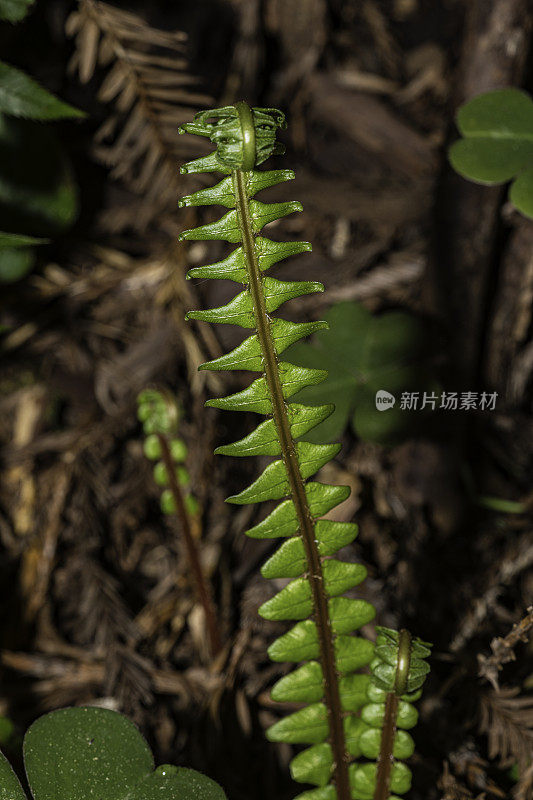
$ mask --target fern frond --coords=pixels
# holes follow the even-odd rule
[[[430,654],[431,645],[418,639],[413,639],[406,630],[399,632],[377,626],[375,657],[370,665],[371,677],[367,690],[367,702],[361,709],[361,719],[364,726],[359,737],[359,747],[361,754],[370,762],[355,767],[352,776],[352,800],[398,800],[390,791],[404,794],[411,787],[411,770],[402,762],[414,753],[414,741],[407,731],[416,725],[418,714],[413,704],[421,695],[421,688],[430,669],[425,660]]]
[[[181,199],[182,208],[213,203],[229,210],[217,221],[181,233],[181,240],[221,240],[238,245],[228,257],[218,263],[191,269],[188,278],[228,279],[243,286],[234,299],[221,308],[189,312],[189,318],[232,324],[255,331],[231,352],[201,366],[208,370],[248,370],[260,374],[247,388],[227,397],[208,401],[207,405],[221,409],[251,411],[267,417],[251,434],[236,442],[218,447],[218,453],[234,456],[267,455],[274,459],[250,486],[227,500],[239,504],[276,500],[281,501],[265,519],[245,533],[255,539],[285,539],[261,569],[264,577],[291,581],[258,610],[266,620],[294,620],[293,627],[269,646],[270,658],[302,665],[276,683],[271,692],[274,700],[308,705],[271,726],[267,733],[269,740],[310,745],[292,761],[292,774],[296,781],[315,784],[318,788],[300,796],[304,800],[349,800],[369,795],[357,793],[358,765],[349,763],[361,755],[360,735],[373,729],[360,717],[371,687],[371,676],[353,673],[374,661],[374,644],[352,634],[375,617],[375,609],[370,603],[341,596],[366,578],[363,565],[343,562],[333,556],[357,537],[357,525],[319,519],[347,497],[350,489],[308,480],[338,453],[340,445],[317,445],[300,438],[333,412],[333,405],[311,407],[289,401],[302,388],[324,380],[325,371],[297,367],[281,358],[287,346],[325,326],[325,322],[295,323],[270,315],[290,299],[324,289],[320,283],[280,281],[263,274],[273,265],[294,254],[312,249],[308,243],[276,242],[259,235],[267,223],[301,209],[299,202],[263,203],[254,198],[259,191],[295,177],[290,170],[257,171],[254,167],[282,149],[275,139],[276,129],[285,126],[283,114],[275,109],[251,109],[242,103],[201,113],[179,130],[205,136],[218,146],[215,152],[182,166],[182,172],[221,172],[225,177],[215,186]]]
[[[349,769],[352,800],[400,800],[390,791],[402,794],[409,790],[411,783],[411,771],[402,762],[414,753],[414,741],[407,731],[416,725],[418,714],[413,704],[420,696],[420,688],[430,668],[423,659],[429,655],[429,646],[419,640],[412,641],[409,634],[379,627],[373,659],[370,664],[371,675],[351,675],[342,689],[343,696],[351,698],[344,710],[359,712],[358,716],[346,716],[344,725],[348,752],[359,759],[369,759],[352,764]],[[291,772],[297,781],[316,784],[321,788],[303,793],[298,800],[328,800],[335,797],[332,788],[327,786],[332,767],[332,748],[319,744],[298,754],[292,761]],[[293,729],[289,719],[277,724]],[[320,720],[315,710],[315,719]]]
[[[81,82],[86,84],[93,76],[97,66],[108,70],[98,93],[99,101],[113,106],[113,111],[97,132],[95,154],[110,169],[113,177],[123,180],[131,190],[143,197],[142,213],[136,217],[136,224],[141,227],[147,224],[157,215],[173,206],[179,186],[175,163],[191,157],[192,152],[190,139],[176,144],[175,129],[210,99],[194,90],[195,78],[189,73],[185,52],[186,35],[179,31],[169,32],[151,27],[140,17],[97,0],[80,0],[78,7],[67,20],[67,35],[75,36],[76,48],[69,68],[78,72]]]

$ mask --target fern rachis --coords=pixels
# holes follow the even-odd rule
[[[281,449],[281,455],[287,474],[309,569],[308,577],[313,599],[313,610],[318,632],[320,655],[324,676],[324,690],[335,770],[335,782],[340,796],[349,795],[349,785],[346,750],[342,722],[343,718],[335,660],[333,637],[327,605],[322,564],[315,538],[314,523],[307,498],[298,460],[295,441],[292,435],[278,370],[277,355],[274,348],[270,321],[266,308],[264,294],[252,229],[248,194],[243,169],[233,170],[232,177],[237,204],[237,212],[247,267],[257,333],[261,348],[266,380],[272,405],[272,413]],[[241,121],[245,113],[251,117],[251,112],[242,112],[243,104],[238,107]]]
[[[279,359],[286,347],[326,324],[321,322],[295,324],[269,315],[288,299],[324,289],[315,282],[285,282],[262,275],[269,267],[288,256],[311,249],[307,243],[275,242],[258,235],[266,223],[302,208],[296,202],[264,204],[252,198],[260,190],[295,177],[289,170],[257,171],[254,167],[282,147],[275,142],[276,128],[285,126],[282,113],[274,109],[251,109],[244,103],[199,114],[180,130],[207,136],[218,146],[216,152],[185,165],[183,172],[219,171],[227,176],[217,185],[181,199],[182,207],[215,203],[230,209],[220,220],[183,233],[181,239],[223,239],[238,246],[224,261],[190,270],[189,277],[229,279],[243,284],[243,291],[222,308],[189,312],[190,319],[231,323],[255,331],[232,352],[201,366],[204,370],[245,369],[261,374],[248,388],[228,397],[209,401],[207,405],[230,410],[247,410],[268,416],[256,430],[238,442],[218,448],[219,453],[238,456],[267,455],[276,457],[257,480],[227,501],[239,504],[271,500],[282,501],[267,518],[246,533],[255,538],[282,538],[287,539],[262,568],[263,577],[293,579],[280,592],[258,610],[265,619],[296,620],[295,626],[271,645],[268,653],[274,661],[306,662],[277,683],[272,690],[273,699],[309,704],[271,727],[267,734],[271,740],[312,745],[294,758],[291,766],[294,779],[319,787],[301,796],[311,800],[365,800],[378,790],[372,765],[349,764],[362,753],[358,742],[364,732],[376,739],[371,726],[358,715],[377,690],[369,675],[353,675],[354,671],[370,663],[375,655],[371,642],[350,634],[375,617],[372,604],[340,596],[364,580],[366,568],[329,558],[358,535],[356,525],[318,519],[350,494],[347,488],[306,481],[339,452],[340,445],[315,445],[300,438],[332,412],[332,406],[308,407],[288,401],[300,388],[324,380],[324,371],[296,367]],[[386,779],[406,792],[405,774],[410,779],[409,769],[401,765],[406,772]],[[374,728],[383,727],[383,713],[379,718]],[[388,737],[395,743],[395,729]]]

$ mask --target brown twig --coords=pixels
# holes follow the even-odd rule
[[[479,669],[478,675],[490,682],[497,691],[499,689],[498,680],[498,672],[502,669],[503,665],[516,659],[514,648],[518,643],[527,641],[529,633],[533,628],[533,606],[528,607],[526,615],[517,623],[513,627],[511,631],[503,638],[499,637],[494,638],[491,643],[492,655],[488,657],[480,654],[478,655]]]
[[[510,550],[498,564],[486,590],[472,602],[469,610],[461,620],[459,630],[452,640],[449,647],[450,652],[455,653],[460,652],[479,630],[481,625],[496,605],[498,599],[506,587],[512,584],[520,573],[530,568],[533,563],[533,545],[530,541],[532,532],[528,529],[518,541],[511,546]]]
[[[199,601],[204,611],[207,630],[209,639],[211,655],[213,657],[220,651],[222,646],[218,626],[217,617],[209,585],[203,572],[197,548],[193,537],[189,518],[180,487],[176,478],[175,468],[167,438],[163,434],[158,434],[158,438],[161,448],[161,454],[167,473],[170,488],[175,504],[177,515],[179,519],[190,565],[194,578]]]

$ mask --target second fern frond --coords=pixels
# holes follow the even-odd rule
[[[160,504],[163,513],[177,516],[196,590],[199,602],[203,610],[211,657],[215,657],[222,647],[216,608],[214,604],[210,584],[203,570],[198,545],[193,531],[198,523],[199,506],[196,499],[190,490],[190,477],[185,464],[187,453],[187,447],[177,432],[179,416],[179,409],[176,399],[167,391],[160,391],[156,389],[145,389],[138,397],[138,418],[142,422],[145,435],[144,452],[148,459],[156,462],[153,471],[155,482],[163,488]]]

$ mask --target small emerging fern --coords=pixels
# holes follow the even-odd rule
[[[351,543],[357,535],[357,525],[320,518],[349,496],[349,487],[328,485],[307,480],[339,452],[340,444],[315,445],[300,438],[332,413],[333,405],[309,406],[288,402],[300,389],[324,380],[326,371],[295,366],[279,358],[285,349],[303,337],[326,326],[326,322],[296,323],[269,316],[289,299],[324,290],[321,284],[309,281],[289,282],[263,276],[270,267],[291,255],[311,250],[308,242],[276,242],[259,235],[266,224],[303,208],[299,202],[265,204],[253,199],[258,191],[295,177],[291,170],[256,171],[255,167],[274,153],[284,152],[275,139],[276,129],[285,127],[284,115],[276,109],[250,109],[245,103],[200,113],[179,130],[208,137],[218,146],[215,152],[182,166],[182,172],[220,172],[226,175],[219,184],[182,198],[180,206],[220,205],[230,209],[220,220],[183,232],[181,240],[220,239],[239,245],[225,260],[190,270],[188,278],[229,279],[245,287],[231,302],[221,308],[189,312],[189,318],[210,322],[234,324],[255,331],[231,352],[201,366],[208,370],[249,370],[260,374],[247,389],[206,403],[214,408],[255,412],[268,418],[242,440],[218,448],[216,453],[234,456],[271,456],[275,458],[251,486],[227,500],[237,505],[272,500],[282,501],[264,520],[246,532],[251,538],[285,540],[260,570],[265,578],[292,579],[278,594],[259,608],[260,615],[269,620],[296,620],[296,624],[268,648],[273,661],[305,662],[275,684],[271,694],[274,700],[308,705],[273,725],[266,734],[271,740],[311,745],[291,762],[293,778],[319,787],[300,796],[302,800],[362,800],[369,797],[369,778],[361,789],[361,770],[375,769],[375,765],[360,766],[350,762],[362,754],[361,741],[363,733],[374,742],[376,734],[359,713],[382,690],[372,685],[370,676],[353,673],[380,657],[380,647],[352,633],[375,617],[375,609],[368,601],[341,597],[365,578],[365,567],[332,558],[339,549]],[[405,779],[396,791],[407,791]]]
[[[198,502],[190,490],[190,478],[185,462],[187,455],[187,447],[177,434],[179,415],[177,402],[169,393],[152,389],[146,389],[138,395],[138,418],[142,422],[145,435],[144,452],[148,459],[156,462],[153,471],[155,482],[163,488],[160,502],[162,511],[166,514],[174,514],[178,517],[183,538],[199,601],[203,609],[211,654],[213,658],[222,648],[216,612],[209,583],[204,574],[193,531],[193,521],[197,519],[199,511]]]
[[[371,675],[367,689],[368,702],[363,705],[361,711],[362,730],[359,739],[361,755],[375,762],[361,765],[354,770],[353,785],[357,797],[363,800],[399,800],[390,791],[404,794],[411,786],[411,771],[402,762],[414,753],[414,739],[405,731],[415,726],[419,715],[412,704],[422,695],[420,689],[429,671],[429,665],[423,660],[430,655],[430,645],[418,639],[413,640],[406,629],[399,632],[377,626],[375,657],[370,665]]]

